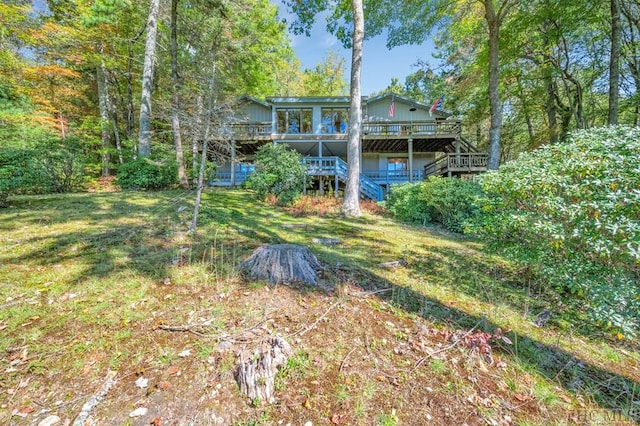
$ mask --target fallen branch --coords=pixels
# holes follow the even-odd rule
[[[449,345],[436,351],[432,352],[418,360],[414,366],[409,373],[410,374],[414,372],[422,363],[428,359],[434,357],[434,356],[447,351],[455,347],[475,330],[484,320],[484,317],[462,336],[460,338]]]
[[[298,335],[301,336],[305,334],[312,329],[321,321],[327,316],[329,312],[333,309],[339,304],[341,303],[341,301],[337,301],[331,305],[314,323],[305,328],[295,332],[289,335],[290,336],[294,336]]]
[[[88,417],[93,409],[103,400],[111,388],[116,384],[116,380],[117,372],[109,370],[106,377],[104,382],[98,393],[89,398],[89,399],[82,407],[81,411],[75,419],[72,426],[83,426]]]
[[[388,262],[380,263],[379,266],[389,269],[393,269],[397,268],[401,266],[403,267],[407,267],[408,265],[407,261],[403,259],[399,259],[401,260],[392,261]]]
[[[347,359],[356,349],[355,347],[350,351],[349,351],[343,359],[340,365],[339,370],[338,372],[341,373],[345,363]]]
[[[202,327],[202,324],[184,325],[178,325],[176,326],[160,324],[158,328],[166,331],[183,332],[189,332],[194,334],[199,337],[207,337],[209,336],[205,333],[195,330],[194,327]]]

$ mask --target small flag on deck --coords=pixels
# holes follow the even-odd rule
[[[389,117],[393,118],[395,114],[395,96],[393,96],[392,99],[389,109]]]
[[[442,96],[437,100],[436,100],[432,106],[429,111],[430,116],[433,115],[433,112],[438,109],[441,108],[444,101],[444,95],[440,95]]]

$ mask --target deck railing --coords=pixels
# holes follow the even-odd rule
[[[366,136],[411,136],[434,136],[459,134],[461,130],[461,126],[460,122],[454,121],[438,121],[418,122],[414,121],[412,122],[363,122],[363,134]]]
[[[410,181],[410,172],[407,170],[366,170],[361,173],[369,178],[378,184],[387,185],[408,182]],[[423,170],[414,170],[412,182],[416,182],[423,179],[424,174]]]
[[[372,121],[365,121],[362,126],[363,136],[370,136],[447,136],[460,134],[461,126],[460,122],[454,121],[390,121],[386,122]],[[234,123],[229,125],[229,129],[234,138],[241,139],[256,139],[261,138],[266,139],[272,137],[274,133],[271,122],[258,122],[254,123]],[[344,135],[344,132],[335,132],[333,133],[321,133],[324,134]],[[305,135],[301,133],[288,133],[284,135]]]
[[[486,170],[488,159],[488,154],[480,153],[449,153],[440,158],[435,161],[424,166],[424,178],[428,177],[432,175],[441,175],[452,172],[474,172]]]
[[[305,157],[303,161],[307,165],[308,175],[315,176],[336,176],[341,180],[346,181],[348,173],[348,164],[339,157]],[[360,180],[360,193],[374,200],[381,201],[384,196],[383,188],[373,180],[361,173]]]

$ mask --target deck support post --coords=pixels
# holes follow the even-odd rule
[[[323,144],[321,140],[320,140],[318,144],[318,155],[319,157],[323,157]]]
[[[336,172],[334,179],[334,194],[335,198],[338,198],[339,194],[338,195],[339,182],[339,178]]]
[[[231,160],[230,169],[231,173],[230,180],[230,186],[235,188],[236,184],[235,168],[236,158],[236,142],[235,140],[231,140]]]
[[[413,178],[413,139],[409,137],[408,142],[408,159],[409,179],[409,183],[413,183],[414,179]]]

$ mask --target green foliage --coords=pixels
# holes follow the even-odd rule
[[[270,195],[275,196],[279,205],[290,205],[299,198],[305,186],[306,168],[302,161],[302,156],[298,153],[289,149],[283,144],[269,144],[263,146],[257,151],[255,159],[256,168],[245,183],[246,187],[255,191],[260,199],[264,199]]]
[[[475,183],[458,179],[435,177],[431,177],[427,180],[416,184],[407,183],[393,186],[387,201],[387,207],[396,217],[403,221],[425,223],[429,222],[443,224],[449,231],[462,232],[465,222],[475,216],[478,210],[475,203],[476,198],[480,195],[480,187]]]
[[[120,187],[126,189],[138,189],[149,190],[166,189],[177,183],[177,165],[174,159],[165,156],[163,157],[148,157],[140,158],[126,163],[120,166],[117,175],[117,182]]]
[[[29,151],[22,149],[2,149],[0,152],[0,207],[5,207],[8,197],[20,189],[25,179],[27,167],[31,156]]]
[[[85,182],[88,175],[90,159],[86,154],[87,143],[76,138],[61,139],[57,138],[48,138],[38,142],[34,149],[31,164],[29,188],[30,192],[65,193],[80,189]]]
[[[470,228],[511,257],[524,263],[560,291],[577,297],[580,304],[587,305],[591,316],[597,324],[610,327],[624,334],[633,335],[640,326],[640,231],[640,128],[608,127],[572,133],[564,144],[542,147],[531,153],[521,155],[518,160],[504,165],[498,172],[485,175],[482,182],[486,195],[482,201],[483,218]]]
[[[0,151],[0,206],[6,205],[7,198],[13,194],[40,193],[62,193],[74,191],[82,187],[86,180],[88,167],[88,159],[84,154],[83,144],[78,139],[70,138],[63,140],[44,133],[33,133],[27,143],[20,144],[13,142],[8,142],[11,146]]]

